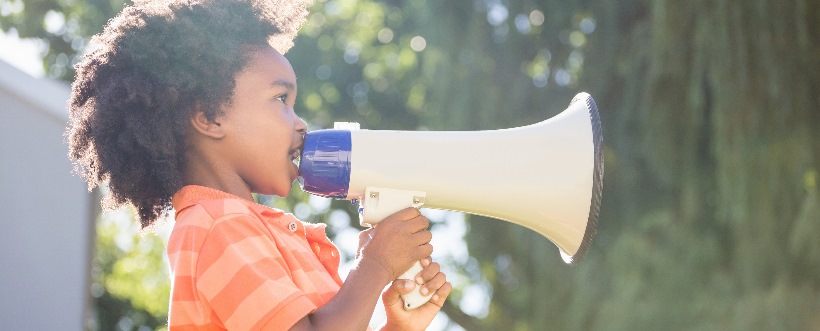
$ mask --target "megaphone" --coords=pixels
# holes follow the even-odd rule
[[[576,264],[586,252],[596,231],[601,199],[603,172],[603,142],[600,118],[596,104],[588,93],[580,93],[574,97],[566,110],[550,119],[531,125],[507,129],[479,131],[416,131],[360,130],[357,124],[342,124],[333,129],[311,131],[306,134],[300,165],[300,185],[304,191],[320,196],[359,201],[362,225],[374,225],[390,214],[409,206],[456,211],[499,219],[526,227],[549,239],[557,246],[564,261],[569,264]],[[405,308],[412,309],[426,302],[431,295],[422,296],[416,291],[404,297]],[[422,269],[418,263],[400,278],[411,279]]]

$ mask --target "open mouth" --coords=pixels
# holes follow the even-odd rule
[[[291,160],[297,168],[299,167],[301,156],[302,151],[302,147],[300,144],[300,146],[292,150],[290,154]]]
[[[303,151],[305,138],[305,134],[304,131],[300,137],[298,138],[301,138],[297,140],[298,144],[297,146],[291,149],[290,154],[291,162],[299,169],[301,157]]]

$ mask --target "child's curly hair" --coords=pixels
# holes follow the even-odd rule
[[[147,227],[171,209],[171,196],[183,186],[183,172],[185,168],[185,137],[188,121],[195,107],[203,111],[211,121],[221,113],[221,106],[231,100],[235,85],[234,77],[246,64],[249,50],[254,47],[270,45],[283,54],[291,47],[297,31],[306,19],[308,0],[166,0],[162,1],[142,1],[126,8],[108,23],[102,32],[92,38],[86,54],[76,66],[76,75],[69,103],[70,119],[66,134],[69,142],[69,156],[74,161],[75,169],[88,183],[90,190],[107,180],[111,193],[102,201],[106,210],[129,204],[135,206],[142,228]]]

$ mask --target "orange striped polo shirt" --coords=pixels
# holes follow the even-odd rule
[[[289,328],[302,318],[326,303],[336,294],[342,283],[338,273],[340,259],[338,250],[327,238],[324,224],[302,223],[290,214],[240,198],[224,192],[200,186],[186,186],[176,193],[172,202],[176,212],[176,222],[169,240],[167,251],[171,269],[172,289],[169,312],[169,329],[175,330],[281,330]]]

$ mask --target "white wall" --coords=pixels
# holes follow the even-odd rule
[[[67,146],[63,136],[67,119],[66,103],[69,96],[68,85],[44,79],[34,79],[0,60],[0,327],[7,330],[82,330],[88,300],[89,268],[93,234],[92,200],[82,179],[71,174],[71,163],[67,156]]]

